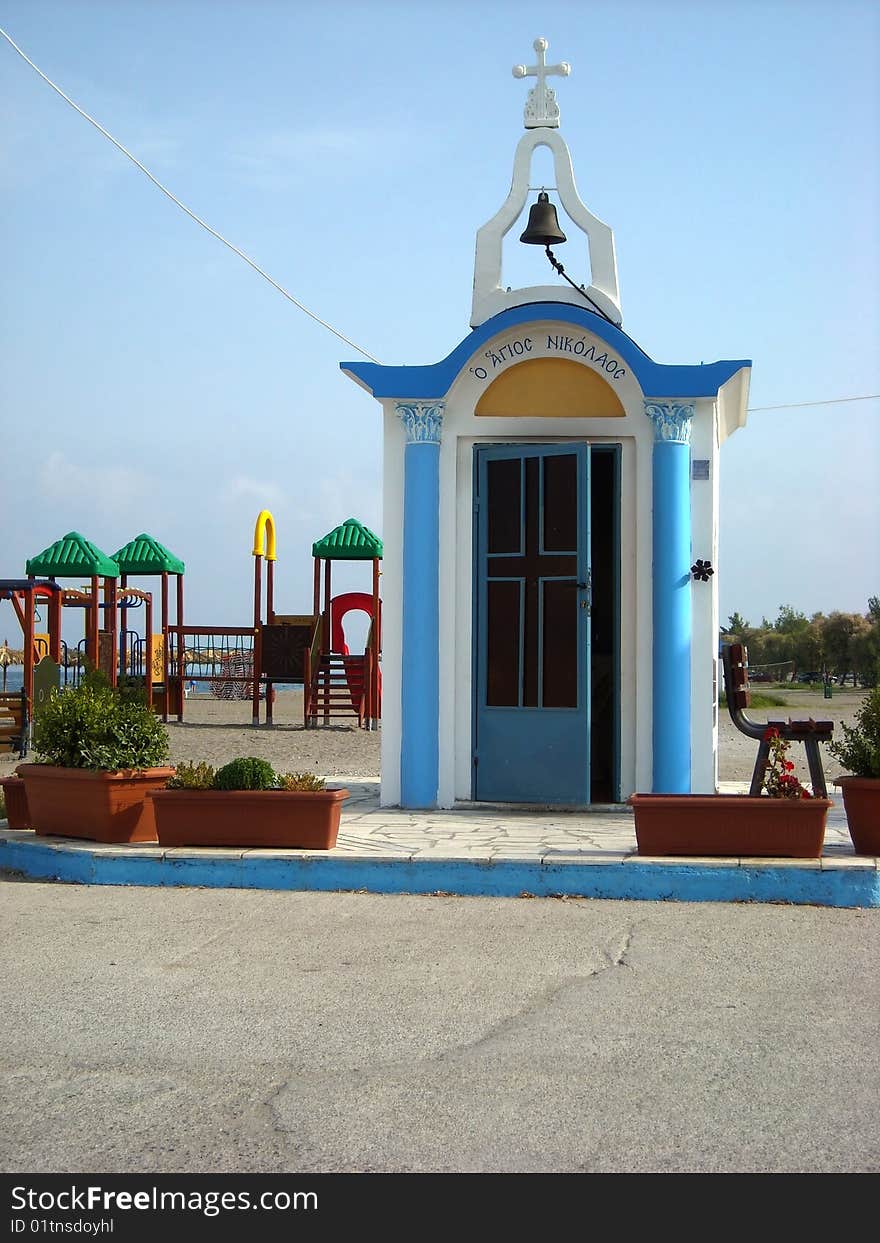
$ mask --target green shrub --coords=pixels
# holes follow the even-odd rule
[[[138,770],[161,765],[168,756],[169,744],[167,730],[145,702],[112,688],[100,672],[89,671],[77,687],[54,692],[35,715],[33,731],[34,748],[42,762],[63,767],[107,771]]]
[[[214,776],[214,788],[222,790],[267,790],[277,788],[277,777],[270,763],[255,757],[245,757],[234,760],[219,769]]]
[[[325,789],[325,780],[311,773],[303,772],[301,773],[288,773],[281,775],[278,779],[280,789],[288,791],[316,791]]]
[[[276,775],[271,765],[266,761],[252,757],[235,759],[217,771],[209,764],[184,762],[177,765],[175,775],[168,780],[165,787],[172,789],[205,790],[268,790],[313,791],[325,789],[324,779],[307,772]]]
[[[867,696],[855,716],[855,726],[842,725],[844,740],[829,743],[829,751],[843,766],[850,775],[863,778],[880,778],[880,687],[875,687]]]
[[[132,703],[149,704],[144,678],[130,675],[119,675],[117,683],[117,691],[120,701],[126,703]]]
[[[215,769],[209,764],[202,762],[196,764],[188,762],[184,762],[177,765],[175,775],[168,780],[165,788],[174,789],[191,789],[201,790],[214,788]]]

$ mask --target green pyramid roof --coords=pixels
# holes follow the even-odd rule
[[[78,532],[70,532],[26,562],[27,575],[41,575],[59,578],[88,576],[118,577],[119,571],[116,561],[105,554],[94,544]]]
[[[313,544],[312,555],[317,558],[331,560],[369,560],[383,557],[383,545],[381,539],[356,519],[350,518],[318,541]]]
[[[118,563],[120,574],[147,575],[154,575],[166,572],[172,574],[183,574],[185,569],[184,563],[153,537],[143,532],[114,554],[114,560]]]

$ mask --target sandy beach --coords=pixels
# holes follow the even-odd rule
[[[238,756],[253,756],[268,760],[278,772],[312,772],[325,776],[367,777],[380,775],[380,732],[359,729],[353,716],[351,726],[345,720],[334,719],[328,725],[306,730],[303,724],[303,694],[297,690],[277,693],[273,709],[273,727],[252,727],[252,706],[250,701],[229,702],[217,700],[208,695],[192,696],[186,701],[183,722],[169,721],[168,728],[171,746],[171,762],[204,761],[217,767]],[[265,718],[265,704],[261,702],[261,719]]]
[[[256,756],[268,760],[278,772],[309,771],[327,777],[366,777],[379,776],[381,732],[367,732],[339,721],[307,731],[303,726],[302,693],[296,690],[276,695],[273,728],[251,726],[252,707],[249,701],[227,702],[204,695],[187,699],[183,722],[169,721],[170,762],[203,761],[217,767],[238,756]],[[794,691],[778,693],[786,700],[786,707],[750,710],[754,720],[811,718],[835,722],[835,737],[841,737],[840,723],[851,723],[866,692],[850,690],[835,691],[832,700],[826,700],[820,691]],[[735,729],[725,708],[720,713],[719,772],[720,781],[748,781],[751,776],[758,744]],[[790,753],[801,781],[810,781],[802,745],[793,743]],[[823,746],[824,771],[829,782],[840,768]],[[0,756],[0,775],[8,775],[19,762],[15,756]]]

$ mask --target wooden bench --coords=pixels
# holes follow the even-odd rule
[[[29,719],[28,718],[27,701],[24,690],[12,692],[0,692],[0,754],[7,754],[17,751],[20,759],[24,759],[27,753]]]
[[[828,798],[819,743],[831,740],[834,726],[830,721],[799,720],[756,722],[746,717],[744,710],[751,704],[747,650],[744,644],[722,645],[722,658],[727,706],[734,725],[743,733],[759,741],[759,746],[749,792],[752,797],[760,794],[769,757],[770,743],[764,736],[769,728],[775,728],[782,739],[804,743],[814,797]]]

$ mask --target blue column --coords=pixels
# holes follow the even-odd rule
[[[395,406],[408,435],[405,451],[402,610],[402,690],[400,803],[403,808],[425,808],[437,806],[439,779],[439,457],[444,404],[440,402],[399,403]]]
[[[647,402],[644,409],[654,425],[653,474],[653,792],[658,793],[689,793],[691,786],[690,756],[691,738],[691,579],[690,432],[694,409],[693,403]]]

